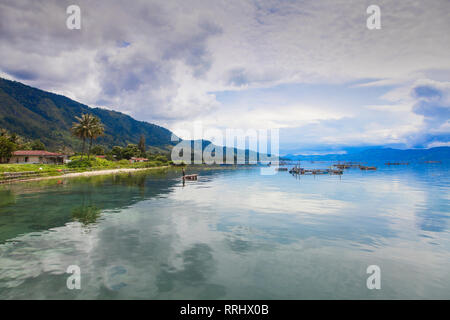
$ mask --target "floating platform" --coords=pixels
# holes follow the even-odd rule
[[[360,169],[363,170],[369,170],[373,171],[377,170],[377,167],[369,166],[360,166]]]
[[[307,169],[295,167],[288,171],[292,174],[309,175],[319,175],[330,174],[339,175],[343,174],[343,170],[331,169]]]
[[[185,180],[197,180],[198,174],[192,174],[190,175],[186,175],[182,177],[184,181]]]
[[[341,163],[333,164],[333,166],[339,169],[346,169],[356,167],[360,167],[361,165],[360,163],[350,162],[344,162],[346,163]]]

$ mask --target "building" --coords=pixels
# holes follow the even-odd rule
[[[150,161],[146,158],[143,158],[133,157],[130,159],[130,163],[141,162],[147,162]]]
[[[23,164],[64,164],[68,160],[68,156],[63,154],[58,153],[54,153],[42,150],[20,150],[13,152],[12,156],[9,160],[9,163],[14,164],[12,163]]]

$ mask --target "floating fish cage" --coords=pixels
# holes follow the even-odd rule
[[[309,175],[321,175],[328,174],[339,175],[343,174],[343,170],[329,169],[307,169],[294,167],[288,172],[292,174]]]
[[[377,170],[377,168],[372,166],[373,167],[369,166],[360,166],[360,169],[363,170],[373,170],[371,171]]]

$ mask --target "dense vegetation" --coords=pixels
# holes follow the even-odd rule
[[[92,146],[93,140],[103,135],[104,127],[99,118],[89,114],[84,114],[80,117],[76,117],[77,121],[73,123],[71,130],[72,134],[83,141],[80,155],[72,156],[68,164],[57,166],[52,166],[37,164],[8,164],[0,166],[0,172],[16,172],[37,171],[40,173],[57,173],[69,169],[84,170],[128,167],[139,168],[152,167],[168,165],[170,162],[166,155],[147,152],[145,145],[145,136],[141,135],[139,145],[129,144],[124,148],[115,145],[110,151],[101,146]],[[45,146],[40,140],[30,141],[14,133],[11,133],[5,129],[0,129],[0,162],[5,162],[7,163],[15,150],[44,150]],[[138,163],[134,163],[129,159],[133,158],[146,157],[149,161]],[[86,140],[88,140],[89,144],[87,157],[85,157],[85,148]],[[91,151],[95,155],[91,158]],[[98,157],[99,154],[104,156]]]
[[[30,164],[0,164],[0,182],[10,178],[7,174],[16,173],[33,173],[33,175],[26,175],[22,177],[23,179],[47,176],[61,176],[65,173],[80,172],[101,170],[135,168],[135,169],[146,168],[152,168],[172,165],[167,159],[160,159],[164,161],[153,160],[146,162],[132,163],[128,160],[110,161],[105,159],[95,158],[88,160],[85,158],[82,160],[76,157],[73,161],[67,164],[63,165]]]
[[[97,108],[91,108],[66,97],[27,86],[21,83],[0,78],[0,128],[4,128],[30,140],[40,139],[50,151],[80,150],[82,142],[71,134],[71,127],[77,116],[88,113],[100,119],[104,126],[104,135],[98,138],[98,144],[108,148],[116,146],[125,147],[129,144],[138,144],[143,136],[145,137],[145,145],[154,151],[168,151],[172,145],[171,138],[172,133],[168,130],[156,125],[136,120],[129,116],[118,112]]]

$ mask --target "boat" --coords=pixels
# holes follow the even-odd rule
[[[188,175],[184,175],[183,177],[183,180],[197,180],[198,174],[192,174]]]

